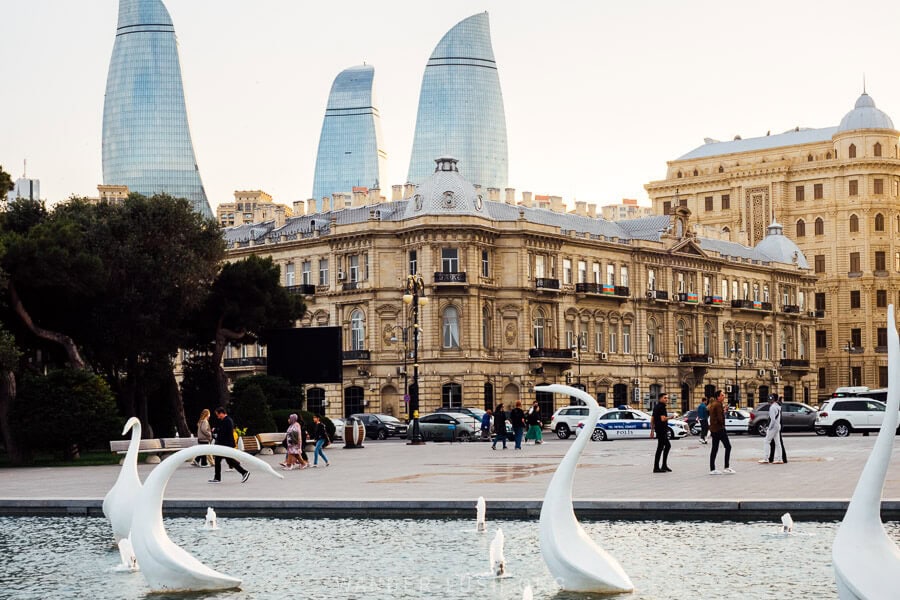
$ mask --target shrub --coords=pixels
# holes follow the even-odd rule
[[[260,387],[271,409],[289,409],[302,406],[304,397],[302,387],[294,385],[282,378],[270,376],[265,374],[259,374],[238,378],[234,383],[232,395],[240,395],[248,386],[255,385]]]
[[[244,387],[239,393],[232,393],[231,414],[236,426],[245,427],[249,435],[260,433],[277,431],[265,394],[259,385],[252,384]]]

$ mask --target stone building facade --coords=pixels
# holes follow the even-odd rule
[[[865,92],[837,126],[818,129],[797,128],[780,134],[723,142],[707,139],[705,144],[668,163],[666,178],[645,185],[657,214],[665,214],[682,205],[691,211],[690,224],[716,227],[733,241],[754,245],[764,237],[767,226],[774,218],[784,224],[785,234],[798,245],[818,279],[808,307],[819,318],[813,335],[817,367],[815,388],[819,399],[829,396],[838,385],[887,386],[886,313],[888,303],[900,303],[900,247],[895,240],[900,231],[900,158],[897,131],[888,117]],[[775,310],[784,311],[781,298]]]
[[[784,235],[776,226],[756,249],[725,240],[701,238],[692,231],[690,211],[617,223],[598,218],[583,205],[570,213],[535,207],[529,195],[518,205],[509,192],[504,201],[487,199],[458,173],[455,158],[438,159],[436,172],[402,199],[292,217],[282,228],[263,224],[225,229],[229,261],[255,254],[272,257],[281,267],[285,285],[304,296],[308,309],[300,327],[337,326],[343,327],[343,384],[307,385],[308,407],[336,417],[364,410],[406,416],[404,389],[412,383],[413,357],[418,356],[421,413],[443,406],[491,407],[500,402],[539,400],[546,415],[568,402],[534,390],[545,382],[581,385],[606,406],[625,404],[647,408],[660,392],[670,392],[675,410],[694,408],[703,394],[726,387],[740,406],[752,405],[773,391],[801,400],[809,399],[815,365],[807,349],[815,321],[803,304],[813,290],[814,277],[797,261],[773,261],[770,246]],[[411,313],[403,299],[409,274],[421,276],[429,303],[419,308],[419,345],[413,349]],[[786,312],[773,308],[782,293],[803,310]],[[238,365],[225,365],[235,376],[242,372]]]

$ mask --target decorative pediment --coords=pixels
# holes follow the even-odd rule
[[[669,254],[680,254],[707,258],[708,256],[694,239],[690,238],[685,238],[669,250]]]

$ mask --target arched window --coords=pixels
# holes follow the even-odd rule
[[[876,157],[881,157],[882,155],[882,147],[880,143],[881,142],[876,142],[873,149],[875,158]]]
[[[677,178],[682,178],[683,176],[682,172],[680,171],[678,171],[677,174]]]
[[[824,235],[824,220],[820,217],[815,219],[814,232],[816,236],[820,235]]]
[[[657,354],[658,344],[657,345],[658,337],[658,325],[654,319],[649,319],[647,327],[648,349],[648,354]]]
[[[724,168],[721,164],[718,168],[718,172],[721,173],[725,172],[724,171]]]
[[[685,322],[680,319],[677,323],[676,333],[676,337],[677,353],[682,356],[685,352]]]
[[[809,162],[813,162],[813,155],[811,154],[809,154],[807,158],[808,163]]]
[[[703,353],[709,355],[711,354],[712,345],[712,337],[711,326],[708,322],[704,324],[703,339]]]
[[[826,159],[830,159],[832,158],[832,154],[829,150],[826,154]]]
[[[884,232],[885,228],[885,222],[883,214],[877,213],[874,220],[874,228],[876,232]]]
[[[459,338],[459,314],[457,309],[452,306],[448,306],[443,310],[442,341],[442,347],[446,349],[457,349],[460,347]]]
[[[324,415],[325,409],[325,391],[321,388],[311,388],[306,391],[307,406],[307,410],[313,414],[320,415]]]
[[[482,343],[484,349],[491,349],[491,325],[490,310],[488,307],[484,307],[482,315]]]
[[[365,410],[365,404],[364,389],[359,386],[353,386],[345,389],[344,394],[344,419],[354,414],[363,413]]]
[[[545,318],[543,310],[539,308],[535,312],[533,323],[533,339],[535,348],[544,348]]]
[[[459,383],[446,383],[441,387],[442,395],[442,408],[458,408],[462,407],[462,389]]]
[[[805,237],[805,220],[801,219],[796,222],[796,237]]]
[[[365,320],[363,310],[356,309],[351,314],[351,350],[365,350]]]
[[[694,169],[693,172],[693,176],[698,176],[699,174],[698,170],[696,169]]]
[[[848,149],[848,157],[851,158],[856,158],[856,148],[855,144],[851,144]]]
[[[849,230],[851,233],[855,233],[859,232],[859,220],[857,215],[851,214],[849,221]]]

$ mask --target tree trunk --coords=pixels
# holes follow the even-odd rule
[[[65,349],[72,367],[83,370],[86,366],[74,342],[70,336],[62,333],[46,330],[36,325],[22,303],[17,293],[14,283],[11,280],[8,285],[12,307],[29,330],[34,334],[40,338],[60,344]]]
[[[245,337],[246,331],[241,331],[237,332],[223,327],[221,318],[217,326],[212,361],[216,368],[219,399],[219,406],[227,406],[230,395],[228,388],[228,380],[222,363],[222,359],[228,341],[238,340]]]
[[[184,437],[190,437],[192,433],[189,428],[186,419],[181,391],[172,368],[170,367],[168,371],[167,383],[169,399],[170,399],[172,411],[174,415],[179,436]]]
[[[16,397],[16,381],[14,372],[10,371],[0,374],[0,435],[2,435],[6,450],[12,464],[24,464],[30,457],[29,453],[19,447],[16,443],[9,420],[9,414]]]

